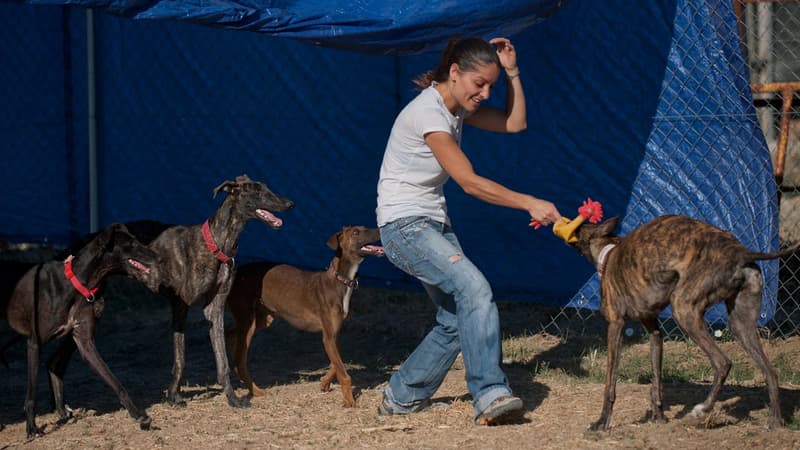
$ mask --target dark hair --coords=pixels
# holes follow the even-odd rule
[[[447,81],[449,77],[449,71],[452,64],[456,63],[462,71],[471,71],[481,65],[494,64],[500,66],[500,62],[495,49],[493,45],[483,39],[474,37],[464,38],[455,37],[450,39],[446,47],[436,68],[422,74],[413,80],[419,91],[432,85],[433,80],[440,83]]]

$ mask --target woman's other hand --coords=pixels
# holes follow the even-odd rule
[[[501,64],[506,71],[517,71],[517,55],[514,47],[509,39],[502,37],[498,37],[490,40],[490,43],[496,46],[497,50],[496,50]]]

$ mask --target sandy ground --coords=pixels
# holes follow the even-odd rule
[[[76,416],[71,422],[59,426],[51,412],[46,375],[40,371],[36,423],[46,426],[44,436],[27,441],[23,408],[26,379],[25,344],[19,341],[3,353],[10,367],[0,367],[0,425],[0,448],[48,449],[75,448],[131,449],[172,448],[212,449],[223,448],[354,448],[475,449],[479,448],[626,449],[698,449],[719,448],[800,449],[800,386],[784,382],[781,387],[782,410],[788,426],[778,430],[766,430],[766,391],[759,375],[751,381],[726,383],[713,414],[702,420],[689,418],[688,412],[707,395],[708,382],[671,382],[665,385],[667,424],[652,424],[641,420],[649,406],[649,381],[620,383],[610,432],[587,432],[585,427],[599,415],[603,388],[602,381],[586,374],[586,361],[598,347],[602,352],[602,332],[591,338],[567,340],[541,331],[553,312],[531,305],[499,303],[504,332],[505,368],[514,392],[525,401],[526,415],[517,423],[495,427],[476,427],[471,422],[472,407],[460,360],[454,365],[435,399],[443,405],[421,413],[402,417],[379,417],[376,412],[383,383],[429,328],[433,320],[431,308],[424,296],[362,287],[353,298],[353,317],[345,325],[341,340],[342,354],[357,390],[357,408],[343,408],[338,384],[331,392],[320,392],[318,381],[328,365],[319,335],[299,332],[280,320],[255,336],[249,359],[250,372],[259,385],[270,388],[266,397],[254,398],[249,409],[230,408],[215,381],[215,370],[206,325],[199,307],[191,309],[187,343],[187,375],[184,388],[189,403],[184,409],[171,406],[162,400],[170,378],[172,352],[169,308],[165,301],[125,285],[112,288],[96,339],[101,353],[136,403],[145,408],[153,420],[153,429],[143,432],[121,407],[114,393],[76,355],[67,372],[65,395]],[[769,357],[800,361],[800,338],[764,341]],[[688,358],[703,358],[696,348],[684,342],[667,342],[664,355],[686,354]],[[647,346],[640,341],[626,344],[626,354],[646,355]],[[725,350],[738,365],[742,352],[732,343],[724,343]],[[13,335],[4,323],[0,327],[0,342],[5,342]],[[247,393],[233,374],[238,395]],[[55,346],[46,346],[43,361]]]

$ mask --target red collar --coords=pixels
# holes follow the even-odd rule
[[[202,226],[202,234],[207,247],[214,255],[218,260],[224,263],[230,263],[233,259],[233,258],[224,254],[220,250],[217,246],[211,233],[208,220],[206,220]]]
[[[78,292],[86,298],[90,302],[94,301],[94,294],[98,291],[98,287],[92,288],[94,289],[89,289],[86,287],[79,281],[74,273],[72,266],[73,255],[70,255],[64,262],[64,273],[66,277],[72,284]]]

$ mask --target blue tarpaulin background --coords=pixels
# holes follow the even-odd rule
[[[323,269],[332,258],[325,239],[346,224],[374,225],[377,176],[388,132],[397,113],[416,94],[409,80],[437,64],[440,49],[451,35],[509,36],[517,47],[528,106],[528,130],[518,135],[497,135],[467,128],[462,142],[478,173],[516,189],[554,201],[565,216],[573,217],[587,196],[602,202],[607,216],[622,215],[622,235],[655,216],[668,213],[688,214],[731,230],[753,250],[770,251],[778,247],[776,190],[769,155],[755,116],[731,3],[724,0],[662,0],[636,3],[614,0],[460,2],[352,0],[339,2],[289,1],[155,1],[29,0],[0,4],[0,134],[6,163],[0,169],[4,184],[0,240],[64,244],[89,231],[89,130],[96,130],[99,223],[149,219],[172,223],[201,224],[222,201],[211,196],[213,187],[244,172],[297,202],[279,232],[252,221],[240,240],[239,261],[269,258],[312,269]],[[483,269],[498,298],[597,308],[597,282],[591,266],[549,231],[528,229],[526,213],[492,206],[470,198],[452,182],[446,187],[451,217],[468,256]],[[402,289],[417,288],[417,283],[383,260],[369,260],[361,266],[362,281]],[[777,285],[777,261],[762,263],[766,279],[762,323],[774,314]],[[500,80],[489,102],[502,107],[506,88]]]

